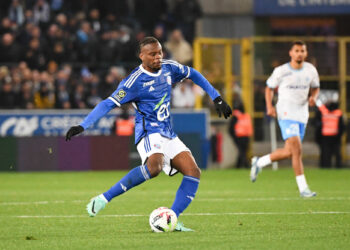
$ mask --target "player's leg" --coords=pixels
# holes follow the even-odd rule
[[[201,172],[194,159],[192,155],[189,151],[184,151],[175,156],[172,161],[172,166],[176,169],[183,174],[183,179],[181,184],[177,192],[172,208],[178,217],[186,208],[187,208],[194,198],[197,191],[200,179],[200,174]]]
[[[255,181],[258,175],[262,170],[265,167],[269,165],[274,161],[277,161],[290,158],[291,156],[291,149],[289,143],[287,143],[287,139],[294,136],[299,136],[300,132],[299,131],[299,125],[297,122],[288,120],[279,120],[279,125],[281,130],[282,136],[282,137],[285,141],[284,147],[282,148],[277,149],[271,153],[263,156],[261,157],[253,157],[251,161],[251,167],[250,178],[252,182],[256,182]]]
[[[311,191],[308,186],[304,173],[304,169],[302,159],[302,143],[301,143],[304,137],[306,124],[299,123],[299,136],[294,136],[287,139],[286,142],[288,144],[291,151],[291,157],[293,169],[296,177],[296,180],[301,197],[303,197],[307,198],[316,196],[316,193]]]
[[[187,208],[194,198],[196,194],[200,180],[200,176],[201,172],[194,159],[190,151],[179,138],[174,138],[167,143],[164,151],[166,159],[171,159],[171,167],[175,169],[183,174],[183,178],[181,183],[177,191],[175,199],[171,208],[176,214],[178,216]],[[184,227],[180,221],[175,229],[178,231],[194,231]],[[170,161],[165,163],[170,165]]]
[[[197,192],[200,180],[200,176],[201,172],[194,159],[190,151],[184,151],[176,155],[172,160],[172,167],[173,167],[183,174],[183,178],[181,183],[176,193],[176,196],[171,209],[176,213],[177,217],[186,209],[193,200]],[[193,231],[192,229],[186,228],[180,221],[175,229],[178,231]]]
[[[113,186],[110,189],[96,197],[93,198],[87,206],[87,210],[89,215],[93,217],[101,210],[114,198],[126,192],[132,188],[139,185],[144,182],[156,176],[161,172],[164,160],[162,148],[154,147],[150,146],[160,143],[150,143],[150,139],[151,141],[157,140],[157,136],[151,136],[146,137],[141,140],[137,148],[142,160],[144,164],[140,166],[136,167],[131,170],[121,179]]]
[[[284,147],[282,148],[277,149],[269,154],[265,155],[261,157],[253,157],[251,161],[251,167],[250,178],[252,182],[255,182],[257,175],[261,172],[263,168],[271,164],[272,162],[290,158],[291,156],[291,151],[289,143],[286,140]]]
[[[107,191],[102,194],[108,201],[109,203],[113,198],[118,196],[149,179],[150,179],[156,176],[161,172],[163,164],[163,154],[159,153],[155,153],[150,156],[145,164],[137,167],[131,170],[119,181],[112,187]]]

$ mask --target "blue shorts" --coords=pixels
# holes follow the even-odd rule
[[[282,133],[282,137],[284,141],[285,140],[291,137],[298,136],[300,137],[301,141],[303,140],[305,133],[306,124],[297,121],[289,120],[278,120],[279,125]]]

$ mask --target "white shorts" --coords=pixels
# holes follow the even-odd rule
[[[166,138],[162,136],[158,133],[153,133],[142,138],[138,144],[137,149],[142,161],[142,164],[145,164],[146,160],[154,153],[162,153],[164,156],[164,161],[163,170],[167,175],[172,176],[178,172],[176,169],[172,168],[170,162],[175,156],[184,151],[191,152],[181,140],[177,137],[172,139]]]

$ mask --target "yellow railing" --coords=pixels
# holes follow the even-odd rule
[[[221,91],[228,103],[232,104],[234,95],[233,88],[234,81],[240,83],[241,91],[241,97],[246,110],[255,118],[262,118],[265,114],[260,110],[255,110],[254,107],[255,98],[253,90],[255,81],[265,82],[268,77],[272,72],[256,72],[256,54],[258,50],[256,47],[263,47],[284,46],[289,49],[289,44],[296,40],[302,40],[306,42],[309,49],[309,44],[314,46],[313,56],[315,57],[327,51],[327,46],[330,45],[337,49],[336,54],[336,73],[331,73],[319,71],[321,82],[333,82],[338,85],[337,88],[339,92],[339,99],[340,107],[345,117],[350,117],[350,113],[347,109],[347,82],[350,82],[350,76],[347,71],[347,61],[350,56],[350,37],[249,37],[251,38],[233,39],[209,38],[197,38],[194,43],[194,67],[201,72],[207,77],[211,70],[207,65],[211,63],[219,66],[218,72],[222,71],[222,77],[213,78],[223,87]],[[199,96],[196,101],[196,108],[202,108],[202,100]],[[288,52],[285,48],[278,52],[286,55],[286,60],[289,60]],[[268,48],[274,52],[268,53],[267,58],[279,50],[274,48]],[[346,157],[345,148],[345,135],[343,141],[342,153]],[[328,58],[321,58],[318,62],[323,62],[328,60]],[[240,63],[239,67],[233,63],[238,61]],[[224,57],[216,56],[215,51]],[[326,46],[326,51],[322,47]],[[321,48],[316,48],[321,45]]]

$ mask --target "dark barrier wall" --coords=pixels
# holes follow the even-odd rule
[[[102,136],[111,134],[111,128],[119,112],[111,112],[85,131],[83,136],[74,137],[69,143],[64,140],[65,134],[69,127],[80,123],[89,110],[63,110],[56,111],[52,110],[26,111],[21,110],[15,111],[0,110],[0,171],[72,171],[129,169],[141,164],[134,142],[134,137]],[[172,121],[174,130],[192,152],[200,168],[206,168],[209,152],[209,118],[207,110],[196,111],[192,110],[172,110]]]
[[[17,139],[13,137],[3,137],[5,138],[0,138],[0,171],[16,171],[17,169]]]
[[[86,137],[80,136],[67,143],[63,137],[28,137],[18,138],[10,137],[0,138],[0,171],[67,171],[102,170],[125,170],[130,169],[129,160],[129,150],[131,141],[131,137],[105,136],[100,136]]]

